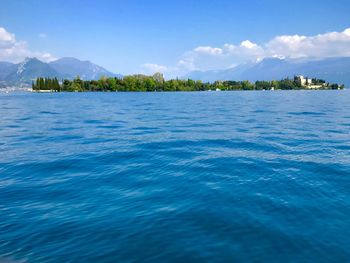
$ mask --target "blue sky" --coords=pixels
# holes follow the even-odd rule
[[[45,59],[69,56],[92,61],[112,71],[125,74],[152,71],[152,68],[167,71],[180,71],[179,67],[185,65],[186,70],[197,69],[210,69],[233,66],[247,60],[269,55],[282,47],[274,47],[273,51],[260,51],[244,56],[223,56],[235,48],[235,53],[246,53],[237,48],[244,42],[249,48],[263,47],[279,36],[315,36],[332,32],[341,32],[350,27],[350,1],[301,1],[297,0],[291,1],[242,1],[177,0],[171,1],[149,0],[102,1],[74,1],[52,0],[48,1],[28,0],[2,0],[0,11],[0,28],[15,39],[11,43],[23,49],[10,55],[0,48],[0,60],[16,61],[26,54],[36,55]],[[348,41],[344,45],[333,47],[339,49],[347,49]],[[8,48],[10,39],[3,45],[0,37],[0,44]],[[281,52],[276,55],[289,56]],[[315,58],[319,55],[312,53]]]

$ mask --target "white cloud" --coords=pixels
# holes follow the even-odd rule
[[[250,42],[252,41],[246,40],[241,42],[240,46],[248,49],[252,49],[258,47],[257,44]]]
[[[185,52],[174,67],[168,67],[168,75],[180,75],[193,70],[211,70],[228,68],[239,64],[251,61],[259,61],[267,57],[290,58],[319,59],[331,57],[350,57],[350,27],[341,32],[330,32],[313,36],[295,35],[286,35],[276,36],[266,43],[258,44],[246,39],[238,44],[225,44],[221,47],[203,46],[199,46],[189,51]]]
[[[167,72],[168,70],[168,68],[167,67],[162,65],[149,63],[144,63],[146,64],[141,65],[141,67],[143,71],[144,74],[146,74],[150,75],[158,72],[163,73]]]
[[[350,56],[350,27],[342,32],[332,32],[323,34],[319,34],[315,36],[311,36],[289,35],[278,36],[274,38],[266,44],[266,56],[280,56],[292,58],[324,58],[331,57]]]
[[[197,47],[190,51],[185,52],[181,59],[178,61],[177,67],[189,70],[200,70],[217,69],[228,68],[232,67],[232,64],[238,64],[244,62],[248,60],[255,60],[263,55],[264,51],[263,48],[252,42],[248,40],[244,40],[238,45],[229,44],[225,44],[221,47],[201,46]]]
[[[36,58],[37,57],[43,61],[50,62],[58,59],[58,58],[49,53],[41,53],[43,52],[38,53],[34,52],[33,54]]]
[[[15,42],[15,38],[14,34],[12,34],[6,31],[4,28],[0,27],[0,48],[3,49],[9,47],[11,47]]]
[[[223,52],[224,51],[220,48],[218,48],[207,46],[200,46],[196,48],[192,51],[199,53],[211,55],[221,55]]]
[[[52,61],[56,59],[51,53],[45,52],[33,51],[29,49],[27,42],[16,39],[15,34],[9,32],[4,28],[0,26],[0,61],[7,61],[15,63],[21,62],[24,58],[29,57],[36,57],[41,60],[47,62]]]

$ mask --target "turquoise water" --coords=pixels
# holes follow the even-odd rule
[[[229,92],[175,93],[72,93],[38,94],[24,93],[0,94],[0,261],[13,262],[350,262],[350,91],[337,91]]]

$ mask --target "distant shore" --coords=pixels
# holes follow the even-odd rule
[[[208,93],[225,92],[246,91],[262,91],[260,92],[269,91],[276,91],[274,92],[283,91],[333,91],[346,90],[346,88],[340,88],[336,89],[296,89],[284,90],[280,89],[268,90],[262,89],[264,90],[208,90],[198,91],[194,90],[188,91],[161,91],[163,90],[156,91],[158,90],[152,91],[67,91],[47,90],[26,90],[26,92],[39,93],[109,93],[125,93],[129,92],[134,93],[168,93],[189,92],[204,92]]]
[[[114,77],[110,78],[102,77],[98,80],[83,80],[78,77],[72,80],[65,79],[60,82],[57,78],[39,78],[31,84],[33,92],[151,92],[184,91],[218,91],[251,90],[333,90],[344,89],[344,85],[326,82],[325,80],[300,76],[295,76],[293,79],[287,78],[280,80],[264,81],[259,81],[251,82],[247,80],[241,81],[227,81],[203,82],[199,80],[184,79],[177,79],[165,80],[162,74],[158,73],[152,76],[138,75],[126,76],[122,78],[118,78]]]

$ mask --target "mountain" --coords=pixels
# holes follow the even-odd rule
[[[197,71],[191,72],[183,78],[199,79],[203,81],[228,80],[248,80],[252,81],[261,80],[267,80],[280,79],[288,77],[292,77],[295,75],[301,75],[323,79],[327,81],[341,84],[345,84],[345,86],[350,87],[350,57],[342,57],[340,58],[328,58],[320,60],[309,60],[309,61],[298,59],[290,59],[268,58],[262,60],[256,63],[249,63],[240,65],[234,68],[222,70],[210,71]]]
[[[65,57],[49,63],[50,66],[59,73],[62,77],[67,78],[74,78],[77,76],[81,76],[79,78],[92,80],[93,79],[98,79],[102,76],[111,77],[115,77],[113,76],[119,77],[121,76],[108,71],[102,67],[99,66],[88,61],[82,61],[75,58]]]
[[[0,62],[0,80],[4,80],[6,77],[7,76],[13,71],[14,71],[15,67],[15,64],[7,62]]]
[[[102,76],[113,77],[121,77],[121,75],[112,73],[101,67],[88,61],[82,61],[75,58],[62,58],[50,63],[46,63],[41,61],[36,58],[26,58],[23,62],[16,64],[5,62],[0,62],[0,87],[3,87],[11,85],[23,85],[29,84],[38,77],[56,77],[59,79],[67,78],[68,79],[72,79],[79,75],[83,79],[93,80],[94,79],[98,79]]]
[[[48,65],[48,64],[41,61],[36,58],[27,58],[22,62],[10,67],[8,74],[4,78],[3,80],[10,84],[25,83],[29,83],[33,80],[40,76],[43,77],[58,77],[61,75]]]
[[[249,69],[255,65],[252,63],[245,63],[239,65],[234,68],[225,69],[221,70],[196,71],[193,71],[183,77],[184,79],[188,79],[201,80],[205,82],[212,82],[218,80],[239,80],[241,79],[241,75],[248,69]]]

